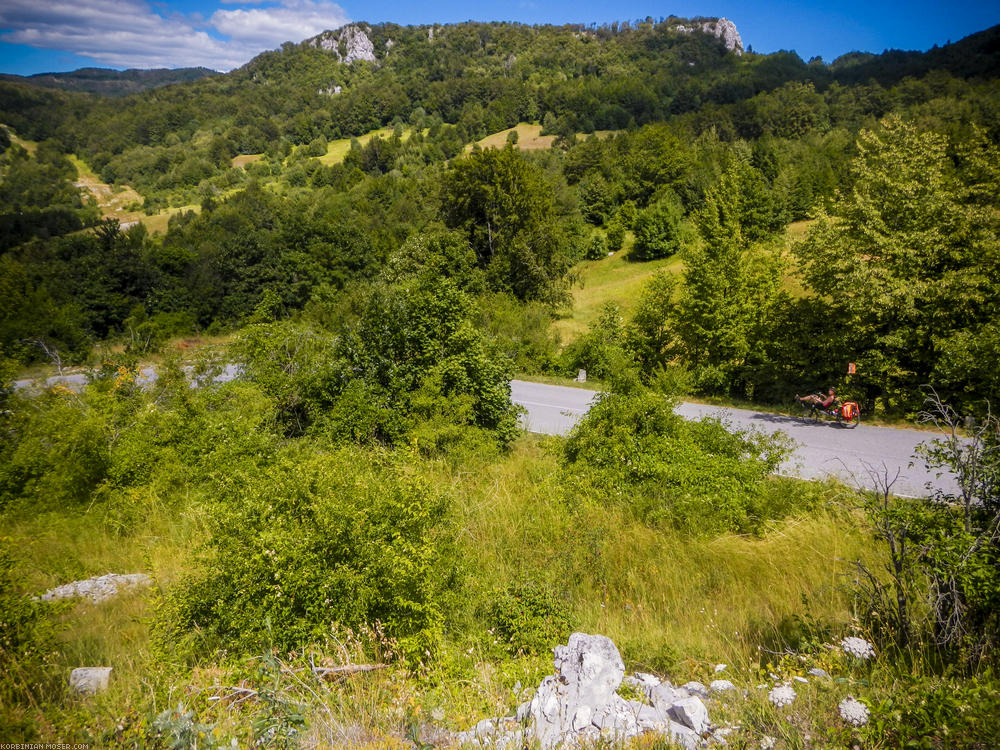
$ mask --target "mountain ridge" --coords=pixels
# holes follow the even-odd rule
[[[218,71],[200,67],[114,70],[110,68],[86,67],[67,72],[49,72],[22,76],[14,74],[0,74],[0,79],[45,88],[94,94],[115,97],[127,96],[163,86],[186,83],[210,76],[221,75]]]

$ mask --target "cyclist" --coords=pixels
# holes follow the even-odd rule
[[[834,387],[830,387],[826,396],[819,394],[813,394],[801,397],[796,394],[795,398],[802,404],[810,404],[823,409],[829,409],[836,403],[836,392]]]

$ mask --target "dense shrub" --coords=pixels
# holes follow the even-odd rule
[[[175,638],[196,634],[197,649],[223,648],[247,654],[274,646],[286,649],[330,635],[330,628],[356,628],[381,623],[388,634],[400,640],[403,650],[418,656],[434,645],[443,632],[444,616],[458,577],[445,521],[449,501],[394,457],[345,449],[332,453],[291,449],[264,471],[243,471],[221,480],[210,545],[203,551],[196,572],[169,594],[163,631]]]
[[[600,317],[585,334],[569,345],[563,353],[564,368],[568,373],[575,374],[578,369],[585,369],[589,377],[605,380],[611,380],[622,376],[631,371],[632,361],[625,348],[625,328],[620,306],[615,303],[607,303],[602,309]]]
[[[955,664],[972,671],[994,662],[1000,636],[1000,547],[997,530],[1000,525],[1000,422],[992,416],[961,435],[961,420],[953,409],[932,397],[923,418],[943,431],[939,438],[917,448],[931,471],[955,476],[955,492],[939,491],[931,498],[902,498],[893,496],[893,476],[875,474],[877,490],[859,493],[871,533],[887,558],[884,575],[861,562],[854,563],[860,574],[855,585],[865,617],[876,636],[885,643],[911,653],[927,655],[933,663]]]
[[[559,347],[559,338],[552,328],[553,312],[551,307],[538,302],[521,303],[510,295],[492,294],[479,297],[479,312],[477,324],[489,337],[493,351],[510,362],[511,371],[535,373],[551,371],[556,367]]]
[[[765,480],[784,456],[783,444],[775,437],[749,432],[730,432],[720,421],[708,419],[690,423],[673,413],[674,403],[665,396],[643,389],[626,394],[616,393],[602,397],[570,435],[565,445],[564,459],[568,474],[586,487],[592,487],[607,499],[623,503],[649,524],[667,524],[699,533],[715,533],[729,530],[750,531],[758,528],[761,521],[772,516]]]
[[[632,259],[644,261],[667,257],[680,250],[684,235],[682,224],[683,212],[679,201],[672,195],[658,201],[639,213],[635,222],[635,244],[631,254]]]
[[[564,641],[570,633],[568,607],[551,592],[531,581],[513,584],[496,593],[489,607],[487,618],[494,636],[511,654],[543,652]]]
[[[19,718],[18,708],[37,702],[42,692],[59,692],[50,666],[57,649],[55,620],[51,616],[51,605],[34,600],[23,593],[15,569],[15,561],[10,539],[0,537],[0,672],[4,679],[0,681],[0,733],[6,738],[22,737],[26,732],[30,737],[34,730]]]
[[[863,731],[863,736],[870,742],[894,747],[927,748],[949,747],[984,748],[993,747],[1000,732],[1000,684],[992,673],[971,680],[958,677],[940,678],[901,673],[895,682],[892,693],[883,697],[872,709],[874,719]]]
[[[37,507],[58,507],[83,503],[106,476],[110,462],[110,449],[113,415],[117,405],[105,394],[93,392],[77,396],[61,386],[51,392],[38,396],[35,404],[17,403],[9,421],[7,438],[2,447],[3,460],[0,464],[0,508],[21,499]]]

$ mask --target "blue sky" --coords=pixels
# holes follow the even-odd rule
[[[448,23],[469,20],[506,20],[530,23],[600,23],[654,16],[723,16],[735,21],[745,44],[762,53],[794,48],[805,60],[817,55],[829,61],[843,53],[856,50],[879,52],[887,48],[926,49],[1000,23],[1000,0],[957,0],[953,2],[825,0],[802,2],[738,2],[734,0],[682,0],[669,4],[623,0],[613,4],[588,0],[505,0],[501,2],[446,0],[425,4],[395,0],[370,0],[366,2],[319,0],[25,0],[0,0],[0,72],[26,74],[71,70],[85,66],[137,68],[203,66],[223,71],[238,67],[262,51],[278,47],[284,41],[298,41],[349,21],[390,21],[402,24]]]

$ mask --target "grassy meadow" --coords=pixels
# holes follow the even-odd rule
[[[604,259],[582,261],[574,268],[575,282],[571,290],[572,303],[553,324],[563,343],[568,343],[582,335],[598,318],[603,307],[610,302],[618,304],[626,316],[631,312],[637,303],[642,289],[652,276],[661,271],[673,274],[682,271],[682,261],[677,256],[648,262],[636,262],[629,259],[628,253],[633,241],[632,233],[627,231],[623,249]]]
[[[444,625],[448,635],[437,658],[414,669],[392,661],[387,669],[324,683],[290,671],[309,659],[322,664],[365,663],[392,658],[393,640],[331,630],[327,639],[300,652],[225,657],[192,665],[155,635],[163,593],[180,584],[211,534],[212,498],[194,490],[183,497],[159,496],[148,490],[130,498],[141,510],[143,521],[124,529],[100,503],[69,510],[6,514],[5,527],[25,592],[38,592],[67,581],[113,572],[147,572],[156,580],[153,590],[130,592],[102,604],[78,603],[60,607],[58,647],[49,668],[54,676],[36,704],[5,714],[6,727],[34,726],[35,737],[131,746],[148,742],[150,719],[182,703],[217,740],[249,737],[251,723],[265,708],[260,699],[241,701],[229,689],[274,688],[273,712],[300,712],[307,722],[299,739],[303,746],[403,747],[411,723],[431,742],[446,742],[448,731],[465,729],[481,718],[510,712],[552,666],[548,653],[512,655],[479,634],[475,607],[514,583],[529,580],[560,594],[573,630],[606,634],[616,642],[631,670],[654,671],[677,682],[711,679],[715,663],[730,664],[726,676],[742,686],[755,687],[763,669],[780,669],[759,647],[780,648],[803,616],[836,628],[851,622],[853,613],[844,586],[848,560],[873,555],[838,487],[774,480],[777,492],[812,495],[811,509],[771,523],[763,534],[702,537],[646,526],[623,509],[567,494],[560,468],[561,439],[524,436],[500,458],[415,462],[411,471],[449,496],[458,555],[463,562],[469,610]],[[797,742],[767,701],[752,699],[742,707],[722,703],[712,707],[713,715],[751,723],[747,738],[783,732]],[[111,665],[114,671],[110,690],[90,699],[67,695],[64,676],[78,665]],[[815,722],[805,714],[796,721]]]

